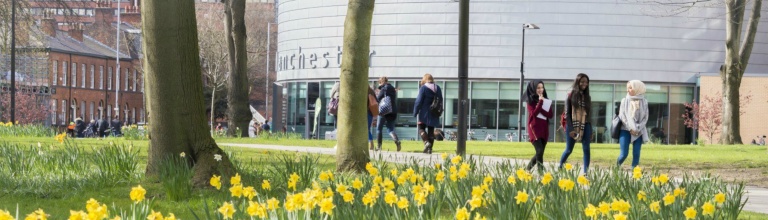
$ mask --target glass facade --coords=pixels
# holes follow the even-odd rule
[[[495,141],[517,141],[518,117],[520,113],[518,109],[520,90],[519,82],[511,81],[469,81],[469,111],[468,120],[472,138],[481,141],[489,138]],[[286,105],[284,115],[288,132],[302,133],[305,138],[324,138],[325,131],[332,131],[335,126],[334,118],[328,115],[325,109],[326,104],[330,102],[330,91],[335,81],[316,81],[312,82],[283,82],[283,97]],[[647,89],[646,96],[649,102],[649,119],[646,126],[654,143],[689,144],[692,140],[692,130],[684,126],[680,116],[685,110],[683,103],[692,101],[694,85],[676,85],[646,84]],[[610,138],[610,129],[611,121],[621,101],[626,95],[626,84],[621,82],[615,83],[590,83],[590,92],[592,105],[590,122],[594,129],[592,138],[594,143],[616,143],[614,139]],[[418,81],[389,81],[398,90],[397,109],[399,114],[396,125],[398,136],[408,140],[417,140],[416,119],[413,115],[414,102],[418,93]],[[571,90],[572,82],[561,81],[544,83],[549,96],[554,101],[553,108],[555,115],[550,122],[550,141],[563,142],[564,137],[560,124],[560,116],[564,109],[564,101]],[[441,128],[447,136],[457,130],[458,116],[458,81],[436,81],[444,93],[444,111]],[[526,103],[522,103],[522,119],[524,123],[527,119]],[[527,140],[523,125],[522,140]]]

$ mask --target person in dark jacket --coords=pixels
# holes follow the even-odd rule
[[[388,78],[385,76],[379,77],[379,91],[376,98],[380,106],[384,103],[382,103],[385,97],[389,97],[389,101],[392,111],[391,113],[383,115],[379,115],[377,123],[377,142],[378,150],[382,150],[382,145],[383,133],[382,135],[383,128],[385,124],[389,132],[390,137],[394,140],[398,153],[401,149],[401,144],[397,135],[395,131],[395,124],[397,117],[397,92],[395,88],[388,82]]]
[[[119,116],[117,115],[115,115],[113,120],[111,121],[110,126],[112,133],[113,136],[116,137],[122,136],[121,130],[122,124],[123,123],[119,120]]]
[[[84,133],[87,126],[81,117],[79,117],[75,119],[75,131],[76,137],[80,138],[84,137]]]
[[[434,141],[434,128],[440,126],[440,115],[433,114],[430,107],[435,98],[439,98],[439,100],[443,100],[442,92],[439,86],[435,84],[432,75],[427,73],[423,76],[422,81],[425,84],[420,87],[414,106],[414,117],[417,117],[418,121],[418,131],[420,136],[425,143],[423,153],[431,154]]]
[[[559,166],[562,168],[572,152],[576,142],[581,142],[584,155],[583,173],[587,173],[590,161],[590,145],[592,132],[592,128],[590,122],[591,102],[591,98],[589,90],[589,77],[583,73],[579,73],[572,85],[572,91],[568,94],[565,105],[566,124],[565,128],[566,136],[566,147],[561,157]]]
[[[535,164],[539,171],[543,171],[543,155],[549,136],[549,119],[553,117],[552,106],[550,105],[545,109],[543,105],[548,96],[543,81],[539,80],[533,80],[528,85],[522,100],[527,103],[528,118],[527,131],[529,140],[534,146],[536,153],[527,166],[527,170],[531,170]],[[544,119],[537,116],[542,115]]]
[[[102,116],[102,117],[98,122],[98,136],[102,138],[107,136],[106,130],[109,128],[109,123],[107,119]]]
[[[87,130],[86,128],[87,134],[86,132],[86,137],[93,137],[97,135],[98,135],[98,125],[96,121],[92,119],[88,125]]]

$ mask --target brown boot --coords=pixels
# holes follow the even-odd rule
[[[427,153],[429,152],[431,148],[431,144],[430,139],[427,133],[423,130],[419,130],[420,132],[420,138],[421,136],[423,143],[424,141],[424,146],[423,153]]]
[[[396,145],[397,152],[401,151],[401,142],[400,142],[398,137],[396,133],[394,132],[390,132],[390,135],[391,137],[394,141]]]

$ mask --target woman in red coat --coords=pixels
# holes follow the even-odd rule
[[[543,156],[549,133],[549,119],[553,117],[551,101],[547,99],[547,95],[544,83],[540,80],[533,80],[528,85],[523,98],[527,105],[528,117],[527,129],[529,140],[533,145],[536,151],[535,155],[531,160],[527,167],[528,171],[532,169],[534,165],[538,165],[539,171],[543,171]],[[545,107],[545,102],[549,105]]]

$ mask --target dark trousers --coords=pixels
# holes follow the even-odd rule
[[[531,170],[535,164],[538,167],[539,171],[543,171],[543,156],[547,142],[546,140],[542,139],[538,139],[533,142],[532,143],[534,147],[536,152],[534,156],[532,158],[527,167],[528,170]]]
[[[434,127],[428,126],[425,124],[418,124],[418,131],[420,136],[424,142],[434,143]]]

